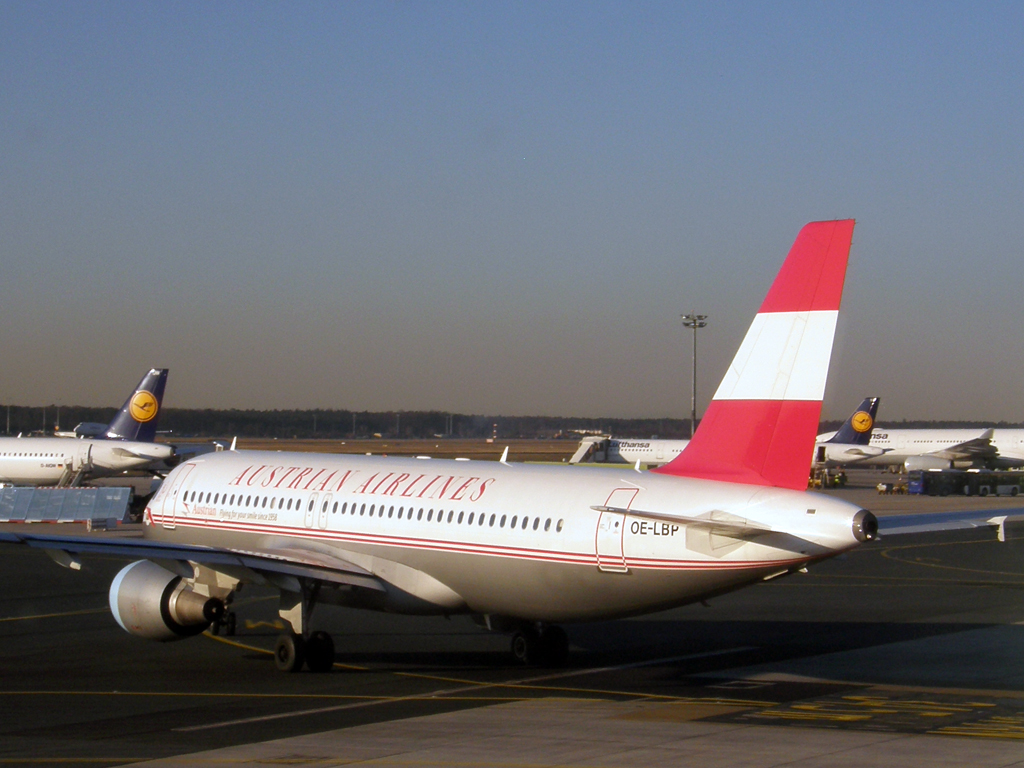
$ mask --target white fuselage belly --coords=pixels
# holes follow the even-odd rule
[[[803,563],[837,554],[858,544],[849,523],[858,507],[822,496],[787,490],[673,477],[618,468],[574,468],[477,462],[227,451],[190,462],[173,471],[146,510],[146,538],[257,551],[293,548],[330,553],[366,568],[387,582],[397,566],[427,575],[457,596],[438,601],[434,611],[487,613],[549,621],[613,618],[682,604],[802,567]],[[714,513],[737,515],[780,532],[785,548],[720,536],[683,526],[594,509],[595,505],[693,517]]]

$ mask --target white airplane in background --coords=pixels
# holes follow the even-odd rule
[[[66,437],[0,437],[0,482],[18,485],[73,485],[85,478],[115,474],[168,459],[175,453],[172,446],[153,443],[167,376],[167,369],[150,369],[109,424],[104,426],[101,439],[77,439]]]
[[[834,467],[860,463],[866,458],[878,456],[884,453],[883,449],[868,445],[880,398],[866,398],[847,420],[839,430],[818,438],[814,449],[813,466]],[[591,435],[583,438],[569,463],[623,463],[656,466],[669,462],[683,452],[690,441],[665,439],[625,439]]]
[[[614,467],[584,471],[572,467],[329,454],[230,451],[198,457],[175,468],[144,511],[144,540],[1,533],[0,540],[54,550],[54,559],[75,568],[88,553],[141,558],[120,571],[110,588],[110,607],[119,625],[132,634],[165,641],[196,634],[222,617],[231,594],[245,583],[268,585],[280,591],[279,613],[293,628],[276,640],[275,657],[279,669],[327,671],[334,665],[333,640],[310,623],[314,607],[322,602],[409,614],[471,614],[489,628],[513,631],[512,650],[522,661],[557,663],[568,653],[567,636],[557,623],[624,617],[683,605],[800,570],[875,538],[878,522],[870,512],[842,500],[805,491],[854,224],[853,220],[811,223],[802,229],[686,452],[660,469],[642,472]]]
[[[591,435],[583,438],[574,454],[569,460],[569,464],[588,463],[637,464],[648,466],[665,464],[679,455],[690,442],[685,439],[661,439],[657,438],[643,439],[615,438]]]
[[[893,468],[897,471],[961,468],[983,466],[994,469],[1010,469],[1024,466],[1024,429],[891,429],[877,425],[871,435],[869,447],[879,452],[856,461],[856,466],[872,466]],[[819,441],[826,439],[833,433],[818,436]]]

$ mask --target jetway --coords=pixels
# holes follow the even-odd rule
[[[80,522],[89,522],[95,526],[110,526],[120,522],[128,522],[133,492],[131,487],[99,487],[45,488],[14,487],[0,489],[0,522]]]

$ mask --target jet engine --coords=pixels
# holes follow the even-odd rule
[[[117,623],[130,634],[161,641],[177,640],[201,633],[213,622],[222,618],[225,608],[222,600],[201,595],[185,583],[181,577],[148,560],[141,560],[130,564],[120,571],[111,584],[109,595],[110,608]]]
[[[922,455],[920,456],[911,456],[906,459],[904,466],[905,472],[911,472],[917,470],[946,469],[952,468],[952,461],[932,456]]]

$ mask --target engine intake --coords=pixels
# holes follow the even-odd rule
[[[878,530],[878,521],[875,515],[869,511],[861,509],[853,518],[853,533],[856,539],[860,542],[864,542],[873,540],[877,538]]]
[[[148,560],[141,560],[130,564],[120,571],[111,584],[109,598],[111,611],[118,624],[130,634],[162,641],[176,640],[202,633],[212,622],[222,619],[225,608],[221,600],[200,595],[183,582],[181,577]]]

